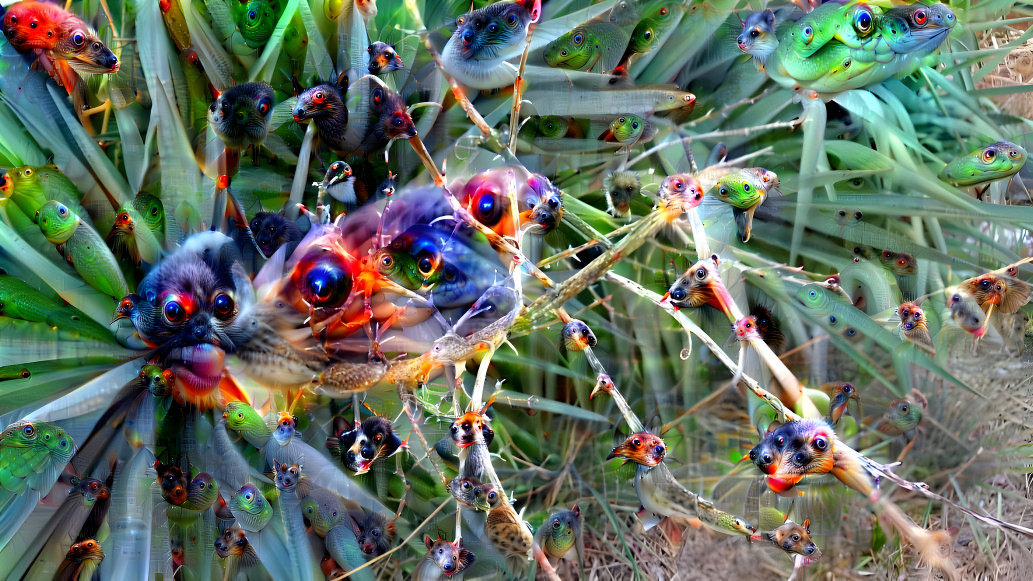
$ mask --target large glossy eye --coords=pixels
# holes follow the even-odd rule
[[[626,120],[626,118],[624,117],[619,117],[616,124],[621,125],[625,124]]]
[[[816,437],[813,442],[815,447],[816,448],[821,451],[825,451],[828,446],[828,442],[825,438],[821,437]]]
[[[775,438],[775,443],[778,448],[783,448],[786,442],[785,437],[781,435],[780,435]]]
[[[249,491],[249,492],[244,493],[244,498],[246,502],[252,502],[254,499],[254,493],[253,493]]]
[[[461,486],[464,490],[468,490],[472,488],[472,484],[468,481],[463,481],[461,482]]]
[[[264,99],[259,102],[258,109],[261,114],[264,115],[268,113],[271,107],[269,101],[266,99]]]
[[[380,105],[382,102],[384,97],[384,93],[382,88],[378,87],[372,91],[371,95],[371,99],[375,105]]]
[[[751,189],[750,185],[748,183],[744,183],[743,186],[743,188],[745,192],[749,192]]]
[[[654,35],[654,31],[650,28],[645,29],[642,34],[643,39],[647,42],[651,41]]]
[[[806,453],[800,452],[795,455],[793,460],[795,464],[802,465],[806,465],[808,458]]]
[[[852,337],[856,336],[857,332],[857,331],[854,327],[849,327],[845,330],[844,334],[848,337],[852,338]]]
[[[557,530],[558,530],[561,528],[562,524],[559,520],[554,520],[553,523],[553,528]]]
[[[991,282],[989,280],[985,279],[981,281],[980,280],[979,287],[984,290],[989,290],[991,286]]]
[[[403,126],[404,122],[404,118],[400,115],[396,115],[392,117],[392,122],[394,126],[399,127]]]
[[[433,272],[434,266],[432,259],[429,257],[421,257],[417,265],[421,273],[425,275],[425,276],[430,274]]]
[[[719,190],[719,194],[725,196],[727,196],[729,192],[727,186],[721,186]]]
[[[914,20],[915,24],[919,26],[923,26],[926,22],[927,18],[926,12],[921,9],[917,9],[914,14]]]
[[[253,9],[248,11],[247,17],[249,21],[253,21],[257,19],[258,17],[258,11]]]
[[[178,300],[168,300],[165,304],[162,312],[166,320],[171,323],[176,324],[182,323],[186,318],[187,312]]]
[[[909,406],[906,404],[901,404],[900,408],[900,412],[903,414],[907,414],[909,411]]]
[[[694,274],[696,279],[701,281],[705,279],[707,275],[706,269],[702,268],[702,267],[697,269],[696,270]]]
[[[464,25],[466,21],[466,20],[465,16],[460,16],[456,18],[456,25],[460,27]]]
[[[813,298],[811,299],[817,298],[817,291],[815,290],[810,290],[808,293],[809,298]]]
[[[583,43],[584,39],[583,35],[580,33],[578,33],[574,35],[573,34],[572,41],[575,46],[579,46]],[[623,119],[621,122],[623,123]]]
[[[854,21],[855,29],[862,34],[866,34],[871,31],[873,23],[872,13],[867,8],[862,8],[856,13]]]
[[[392,257],[388,255],[385,255],[381,260],[381,265],[386,268],[391,268],[394,263],[394,261]]]
[[[321,104],[325,102],[326,98],[324,91],[316,91],[313,95],[312,101],[317,104]]]
[[[65,217],[68,213],[68,209],[63,205],[62,204],[58,204],[57,209],[58,207],[58,213],[61,217]]]
[[[84,46],[86,37],[82,32],[76,31],[72,36],[72,42],[76,47],[80,47]]]
[[[754,38],[756,38],[760,36],[760,31],[755,28],[750,31],[750,36]]]
[[[855,219],[857,220],[861,220],[863,216],[862,212],[860,211],[855,211],[854,216]]]
[[[641,443],[641,442],[638,438],[634,438],[631,443],[632,447],[636,448],[640,447]]]
[[[30,168],[25,168],[27,169],[23,170],[23,175],[28,178],[30,178],[34,175],[34,171]]]
[[[830,315],[829,318],[829,323],[832,325],[836,325],[838,321],[837,317],[833,315]]]
[[[340,305],[351,291],[351,280],[346,273],[332,265],[320,265],[310,271],[306,279],[304,288],[300,289],[305,299],[312,305],[322,307],[335,307]]]
[[[517,24],[518,18],[516,14],[511,13],[506,17],[506,21],[509,26],[513,26]]]
[[[995,159],[996,155],[996,150],[987,148],[983,153],[983,158],[984,162],[990,163]]]
[[[498,32],[499,28],[498,24],[493,22],[487,27],[487,28],[489,32],[493,33]]]
[[[805,38],[805,42],[810,43],[813,38],[813,30],[811,26],[806,26],[801,30]]]
[[[633,130],[637,130],[639,128],[639,124],[637,121],[632,123],[632,128]]]
[[[488,493],[487,498],[489,502],[494,503],[496,500],[498,496],[496,492],[493,491]]]
[[[678,288],[671,291],[671,298],[677,301],[682,301],[686,299],[687,295],[686,291],[680,288]]]
[[[24,435],[27,436],[31,437],[35,434],[35,430],[33,426],[31,425],[25,425],[22,429]]]
[[[492,226],[498,223],[502,213],[501,208],[501,204],[497,203],[495,192],[484,192],[477,200],[475,210],[476,218],[486,225]]]

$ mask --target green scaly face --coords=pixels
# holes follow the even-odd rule
[[[188,488],[187,499],[185,506],[194,510],[205,510],[213,505],[217,499],[219,494],[218,484],[210,474],[201,472],[192,479]]]
[[[439,244],[440,234],[433,227],[415,226],[396,236],[387,247],[380,250],[374,257],[380,273],[409,290],[427,290],[433,286],[440,277],[444,265],[442,251]]]
[[[615,139],[622,144],[628,145],[636,143],[642,136],[647,126],[646,120],[636,115],[629,115],[619,117],[610,123],[609,129]]]
[[[47,240],[54,244],[60,244],[65,242],[74,234],[80,223],[80,219],[66,206],[56,201],[52,200],[42,206],[36,214],[36,221]]]
[[[762,185],[753,177],[742,172],[736,172],[722,177],[712,189],[711,193],[724,202],[743,210],[750,208],[763,201],[765,191]]]
[[[850,48],[862,48],[874,39],[874,34],[878,29],[876,25],[877,17],[883,12],[880,8],[861,3],[844,6],[834,3],[827,3],[820,6],[799,21],[789,37],[793,52],[804,58],[810,57],[834,39]]]
[[[265,0],[250,0],[241,14],[239,24],[241,33],[247,45],[252,48],[258,48],[267,42],[276,26],[277,18],[269,2]]]
[[[894,53],[901,54],[916,53],[923,56],[936,50],[957,23],[956,15],[946,6],[939,3],[928,5],[916,3],[911,5],[892,7],[877,21],[882,40]]]
[[[256,487],[251,484],[245,484],[237,494],[233,496],[229,504],[231,512],[245,530],[254,531],[259,531],[265,527],[272,518],[273,510],[271,505]]]
[[[563,117],[555,116],[542,116],[538,122],[538,126],[541,137],[548,138],[562,138],[567,134],[569,127],[569,121]]]
[[[1027,155],[1023,148],[1010,142],[1000,141],[955,159],[946,165],[939,175],[939,180],[958,186],[974,186],[1010,177],[1018,172],[1024,165]]]
[[[603,45],[600,38],[588,23],[579,26],[559,37],[548,45],[545,50],[544,56],[546,63],[553,67],[582,71],[590,69],[602,58]]]
[[[322,501],[310,495],[303,500],[301,505],[302,513],[305,519],[312,527],[319,537],[325,537],[328,531],[339,524],[344,515],[344,510],[329,498]]]
[[[157,234],[164,232],[165,222],[165,212],[164,207],[160,199],[152,195],[141,192],[136,197],[133,202],[133,206],[149,230]]]
[[[254,445],[263,445],[271,436],[271,432],[262,418],[255,409],[245,402],[236,401],[227,404],[224,414],[228,428],[239,433],[247,440]]]

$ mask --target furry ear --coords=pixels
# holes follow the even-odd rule
[[[291,77],[291,81],[295,97],[299,96],[299,95],[305,91],[305,89],[300,83],[296,76],[292,75]]]
[[[773,30],[775,25],[775,18],[772,10],[770,8],[763,11],[763,17],[768,26]]]
[[[459,550],[458,548],[459,555],[458,555],[461,565],[457,570],[464,570],[472,565],[475,561],[475,555],[470,551],[462,547],[461,538],[458,542]]]
[[[579,517],[581,516],[581,512],[579,507],[576,503],[572,508],[571,510],[575,517]]]
[[[434,546],[434,542],[429,535],[425,535],[424,540],[424,542],[427,548],[430,549]]]
[[[802,523],[803,528],[807,531],[808,534],[810,534],[809,523],[810,525],[810,521],[811,520],[807,519]]]
[[[338,77],[336,82],[336,86],[342,95],[342,96],[347,92],[349,85],[348,71],[346,70],[340,73]]]

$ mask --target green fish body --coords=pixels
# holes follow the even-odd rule
[[[115,258],[100,236],[91,226],[84,222],[64,204],[52,200],[43,205],[37,215],[37,223],[47,240],[58,246],[58,250],[75,269],[86,283],[114,299],[120,299],[128,293],[128,286]]]

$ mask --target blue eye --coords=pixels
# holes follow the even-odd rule
[[[572,39],[574,44],[577,45],[581,45],[583,41],[584,40],[582,35],[580,34],[575,34]]]
[[[178,301],[167,301],[163,310],[164,317],[171,323],[177,324],[182,322],[186,317],[186,311]]]
[[[744,191],[749,192],[751,189],[749,184],[745,184],[743,185]]]
[[[829,322],[831,325],[835,325],[837,322],[837,318],[835,317],[837,316],[831,315],[829,317]]]
[[[488,31],[493,33],[498,32],[499,28],[498,24],[494,23],[493,23],[488,26]]]
[[[351,281],[345,272],[335,265],[322,264],[312,269],[306,277],[305,287],[301,289],[303,297],[311,304],[315,306],[339,306],[351,291]]]
[[[671,297],[677,301],[681,301],[685,299],[687,295],[686,291],[679,288],[671,291]]]

